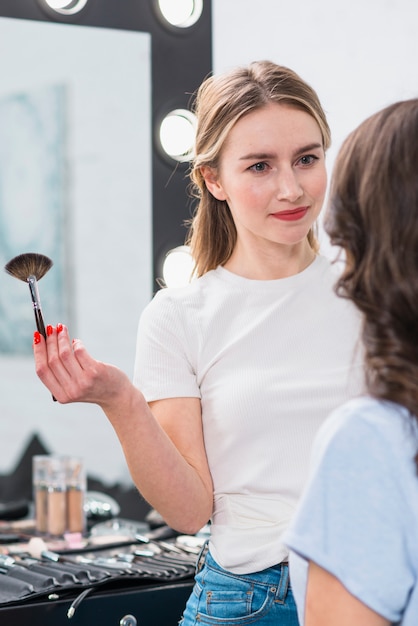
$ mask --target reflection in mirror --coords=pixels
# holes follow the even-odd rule
[[[146,33],[20,19],[0,18],[0,56],[8,61],[0,70],[0,259],[2,268],[12,257],[25,252],[43,253],[55,263],[39,285],[46,324],[66,323],[72,334],[83,338],[89,350],[96,358],[112,362],[130,374],[134,358],[136,329],[139,313],[152,296],[151,101],[150,35]],[[2,380],[0,435],[0,473],[7,473],[21,452],[28,433],[38,432],[48,448],[64,454],[76,452],[86,460],[87,469],[111,481],[127,470],[118,443],[106,419],[97,407],[81,404],[64,407],[51,402],[51,397],[36,377],[31,349],[34,319],[27,287],[2,271],[0,277],[0,376]]]

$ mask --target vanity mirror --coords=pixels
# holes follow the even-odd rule
[[[211,1],[180,3],[178,13],[173,13],[175,1],[147,0],[1,0],[0,11],[0,258],[3,267],[15,255],[26,252],[42,252],[55,263],[40,287],[45,323],[67,322],[73,335],[82,337],[93,355],[122,367],[129,375],[133,362],[138,315],[158,287],[166,252],[183,243],[186,232],[183,222],[191,216],[191,205],[187,195],[187,159],[162,154],[159,129],[166,116],[177,110],[188,110],[192,93],[211,70]],[[0,403],[0,473],[6,473],[19,456],[30,434],[38,433],[52,451],[75,451],[88,459],[89,469],[109,479],[117,478],[124,466],[118,443],[103,417],[93,406],[61,407],[54,404],[35,376],[31,350],[33,317],[26,287],[2,272],[0,278],[0,376],[3,382]],[[91,446],[93,434],[101,432],[101,445]]]

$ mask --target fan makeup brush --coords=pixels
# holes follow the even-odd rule
[[[12,276],[24,282],[28,283],[33,306],[37,330],[46,340],[46,332],[43,318],[38,286],[38,282],[49,270],[53,264],[52,260],[43,254],[35,253],[25,253],[17,256],[10,260],[5,266],[5,271]],[[54,396],[52,400],[56,400]]]

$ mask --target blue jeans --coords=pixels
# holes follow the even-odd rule
[[[289,571],[287,563],[277,565],[260,572],[249,574],[240,575],[229,572],[218,565],[208,551],[203,561],[203,557],[198,564],[193,591],[188,601],[182,618],[179,622],[179,626],[207,625],[212,626],[244,626],[248,625],[265,626],[298,626],[296,607],[289,581]]]

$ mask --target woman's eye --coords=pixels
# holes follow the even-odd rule
[[[249,169],[258,172],[263,172],[267,168],[267,164],[264,162],[258,162],[250,167]]]
[[[318,160],[318,157],[314,155],[305,155],[301,157],[299,161],[302,165],[311,165],[314,161]]]

